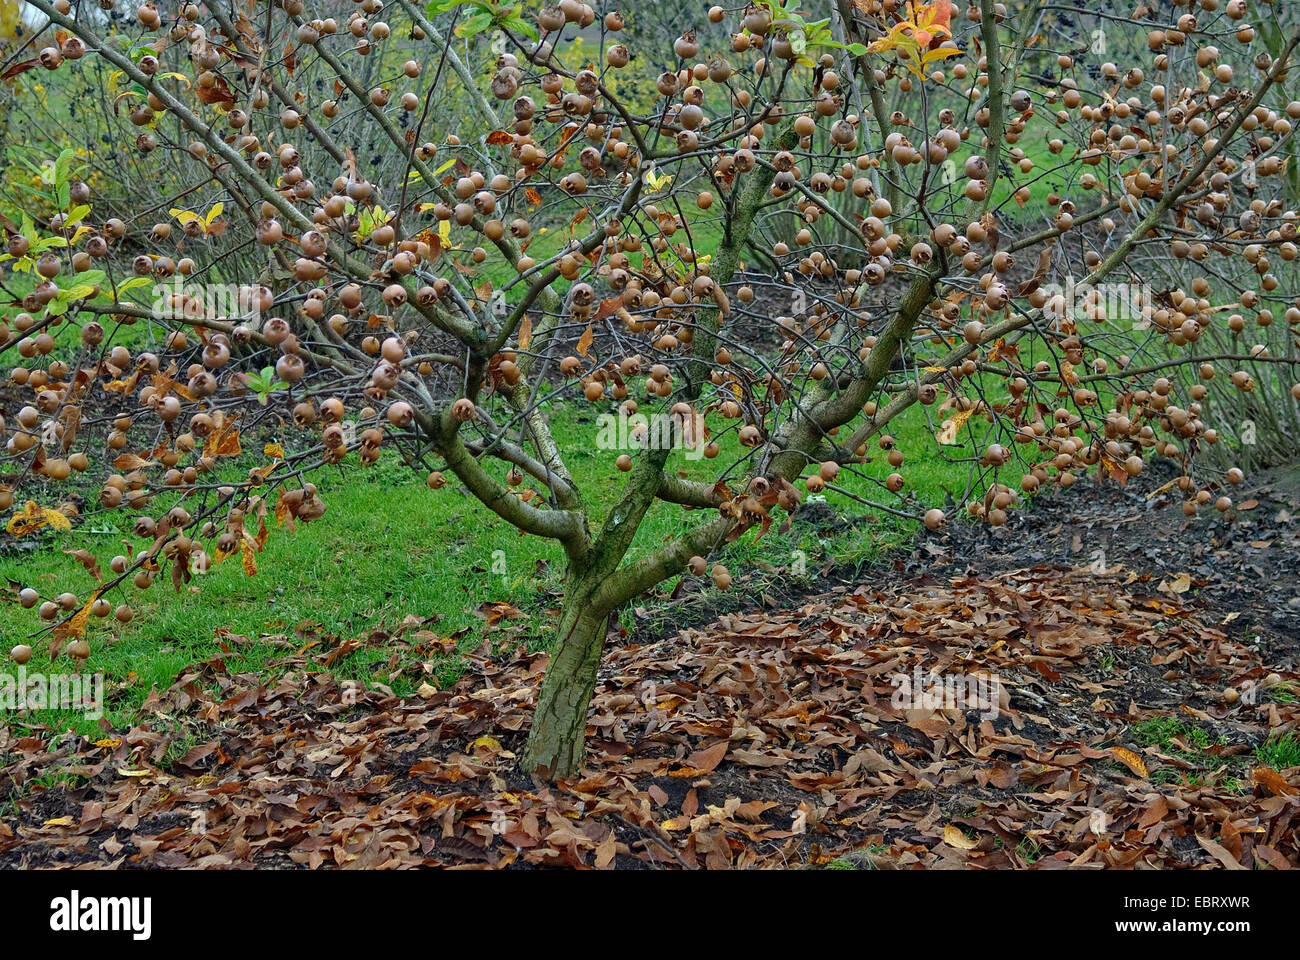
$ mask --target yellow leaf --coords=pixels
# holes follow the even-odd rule
[[[944,421],[936,434],[936,441],[942,445],[954,445],[958,443],[958,434],[961,428],[969,419],[975,410],[973,406],[968,409],[955,412],[952,416]]]
[[[954,825],[950,824],[944,827],[944,842],[953,847],[965,850],[971,850],[978,846],[978,840],[973,840],[967,837],[961,829]]]
[[[79,611],[70,619],[59,625],[54,631],[54,635],[58,640],[77,639],[84,637],[91,613],[92,607],[99,595],[99,591],[95,591]]]
[[[71,524],[67,517],[58,511],[41,507],[33,501],[27,501],[22,510],[16,512],[6,526],[6,531],[12,536],[21,537],[34,532],[44,526],[48,525],[65,532],[71,531]]]
[[[247,576],[254,576],[258,571],[253,545],[246,539],[240,541],[240,547],[242,556],[243,568]]]
[[[121,738],[104,738],[94,742],[94,746],[106,749],[116,749],[121,743]]]
[[[118,768],[117,772],[120,776],[137,778],[148,776],[152,771],[147,769],[141,770],[133,770],[122,768]]]
[[[264,445],[264,455],[275,459],[285,459],[285,451],[282,445],[278,443],[273,443]]]
[[[1148,770],[1141,757],[1132,751],[1119,747],[1114,747],[1111,751],[1115,758],[1129,769],[1136,775],[1144,778],[1148,778]]]
[[[650,189],[650,193],[654,193],[669,185],[673,180],[673,176],[659,174],[653,169],[647,169],[645,176],[645,182]]]
[[[47,524],[56,529],[64,532],[68,532],[72,530],[71,522],[64,514],[57,510],[46,508],[42,510]]]
[[[928,50],[923,54],[922,59],[923,63],[927,65],[934,61],[962,55],[964,53],[960,49],[949,47],[942,47],[934,50]]]
[[[69,816],[64,816],[44,821],[44,826],[53,826],[68,827],[75,826],[76,822]]]
[[[289,507],[284,498],[284,492],[282,489],[277,498],[274,510],[274,515],[277,525],[283,526],[290,515]]]

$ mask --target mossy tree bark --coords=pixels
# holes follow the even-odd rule
[[[610,612],[592,605],[586,584],[575,584],[578,590],[568,590],[558,630],[558,642],[544,676],[522,763],[524,771],[548,780],[571,778],[579,772],[584,759],[587,716],[597,677]]]

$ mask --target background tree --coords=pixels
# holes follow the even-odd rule
[[[911,499],[890,423],[918,402],[946,415],[937,441],[958,446],[968,515],[999,526],[1023,496],[1091,470],[1123,482],[1157,455],[1178,463],[1189,516],[1211,502],[1225,512],[1241,470],[1207,468],[1197,454],[1215,443],[1206,382],[1251,388],[1247,362],[1293,383],[1295,307],[1268,307],[1291,293],[1259,261],[1292,262],[1298,225],[1284,172],[1299,104],[1281,88],[1300,35],[1270,3],[1254,12],[1283,43],[1261,49],[1244,0],[1139,8],[1147,44],[1120,62],[1094,57],[1049,4],[848,1],[806,12],[793,0],[673,11],[681,34],[664,44],[661,16],[602,8],[571,0],[538,9],[468,0],[255,5],[143,3],[124,21],[115,1],[28,0],[47,21],[10,78],[45,70],[100,71],[115,148],[127,148],[137,188],[125,219],[86,182],[97,160],[65,150],[38,166],[41,198],[8,222],[8,258],[34,281],[0,338],[26,403],[4,423],[11,533],[69,521],[61,512],[21,498],[21,487],[111,462],[100,505],[133,512],[141,550],[119,557],[90,599],[23,588],[17,598],[46,621],[51,654],[89,657],[88,627],[98,617],[132,618],[130,600],[111,598],[237,555],[252,573],[272,515],[288,527],[325,511],[311,472],[342,463],[372,464],[390,447],[440,489],[452,475],[508,525],[561,543],[567,561],[557,643],[543,680],[522,766],[545,777],[571,777],[581,765],[587,713],[610,617],[630,600],[685,569],[728,587],[727,546],[794,517],[804,491],[820,492],[879,456],[891,465],[878,507],[943,525],[944,511]],[[608,510],[597,510],[569,470],[546,413],[557,403],[589,404],[622,420],[632,441],[615,459],[622,490]],[[291,417],[301,442],[264,448],[266,463],[236,476],[224,464],[265,421]],[[628,552],[647,513],[665,503],[684,510],[680,534],[637,556]],[[1287,332],[1282,355],[1240,337],[1274,322]],[[1170,265],[1171,285],[1156,289],[1139,266],[1148,255]],[[1224,279],[1218,263],[1261,274],[1258,292]],[[122,344],[138,324],[160,332],[155,349]],[[1293,417],[1300,385],[1271,394],[1279,415]],[[82,419],[89,397],[119,401],[103,419]],[[50,357],[69,331],[78,347],[71,362]],[[711,467],[707,480],[679,468],[696,456]],[[1101,283],[1117,283],[1125,301],[1117,315]]]

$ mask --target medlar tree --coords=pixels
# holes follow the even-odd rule
[[[324,512],[310,470],[325,464],[374,463],[389,445],[441,487],[448,472],[506,523],[561,544],[567,561],[557,643],[543,680],[522,766],[543,777],[571,777],[582,764],[586,719],[610,614],[683,570],[701,576],[729,545],[880,454],[900,472],[905,459],[886,430],[909,406],[939,402],[975,445],[966,507],[974,519],[1000,526],[1022,496],[1092,469],[1122,480],[1159,455],[1178,463],[1189,515],[1212,500],[1225,511],[1241,472],[1205,470],[1194,455],[1216,439],[1200,400],[1221,367],[1245,390],[1255,369],[1283,371],[1295,358],[1239,344],[1252,324],[1300,321],[1270,266],[1296,258],[1297,212],[1285,207],[1284,156],[1300,106],[1282,93],[1298,32],[1273,55],[1256,49],[1245,0],[1140,6],[1149,56],[1129,64],[1081,62],[1087,38],[1035,32],[1050,8],[980,1],[961,12],[946,1],[844,0],[810,13],[791,0],[683,11],[699,20],[673,43],[673,62],[648,63],[637,49],[634,14],[568,0],[536,10],[478,0],[320,4],[143,3],[128,30],[81,0],[28,0],[48,21],[23,69],[74,70],[97,59],[112,68],[121,120],[139,152],[182,159],[193,178],[132,220],[96,217],[96,200],[65,153],[48,170],[58,210],[10,229],[8,255],[36,281],[0,342],[23,359],[10,378],[32,398],[5,427],[8,472],[58,481],[109,454],[101,506],[134,512],[140,553],[119,558],[93,597],[19,595],[45,619],[52,652],[87,656],[87,622],[133,617],[130,601],[109,598],[238,554],[252,567],[271,512],[285,524]],[[668,467],[672,444],[643,442],[618,457],[623,487],[602,516],[567,468],[546,407],[569,402],[667,417],[678,440],[719,466],[713,481],[690,480]],[[1136,251],[1166,250],[1184,266],[1181,286],[1148,294],[1124,323],[1106,315],[1105,299],[1053,288],[1062,277],[1140,284],[1129,268]],[[232,479],[222,463],[272,410],[289,384],[300,446],[265,450],[270,462]],[[663,502],[686,510],[679,536],[632,560],[628,550],[648,511]],[[161,326],[161,349],[133,350],[118,342],[134,321]],[[1214,265],[1242,260],[1260,275],[1259,291],[1221,282]],[[11,531],[67,519],[33,502],[15,510]],[[129,406],[101,420],[82,415],[96,391]],[[214,308],[209,288],[234,277],[239,303]],[[74,359],[49,359],[65,329],[81,331]],[[1232,349],[1204,351],[1202,332],[1226,326]],[[164,309],[136,301],[161,278]],[[1287,26],[1277,6],[1258,5],[1274,32]],[[476,119],[448,130],[452,100]],[[946,518],[898,501],[934,529]],[[383,149],[358,152],[356,138],[378,138]],[[1037,222],[1007,215],[1036,202]],[[725,588],[731,575],[716,561],[711,578]],[[897,471],[883,485],[897,495],[906,483]]]

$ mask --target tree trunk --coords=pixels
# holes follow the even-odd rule
[[[583,763],[585,734],[589,703],[593,693],[608,623],[608,613],[588,606],[583,593],[573,592],[564,604],[558,632],[558,644],[545,673],[522,764],[524,771],[548,780],[567,778],[575,776]]]

